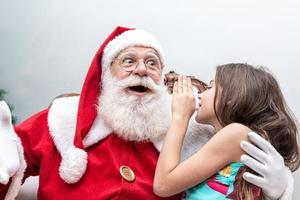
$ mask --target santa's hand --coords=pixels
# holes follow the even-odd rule
[[[279,199],[284,192],[287,186],[288,182],[288,170],[285,166],[283,158],[270,143],[254,132],[248,133],[248,137],[253,144],[257,145],[257,147],[245,141],[241,141],[241,148],[250,155],[241,155],[241,161],[250,168],[255,171],[258,175],[247,172],[243,173],[243,178],[247,181],[262,188],[264,194],[267,198],[272,199]]]
[[[3,184],[7,184],[9,180],[10,176],[11,177],[16,173],[20,166],[20,162],[18,152],[16,140],[16,136],[11,120],[11,114],[9,108],[5,102],[4,101],[0,101],[0,183]]]

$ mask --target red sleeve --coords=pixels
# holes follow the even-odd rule
[[[11,182],[11,178],[9,182],[7,185],[0,184],[0,199],[3,200],[4,200],[9,187]]]
[[[48,125],[47,124],[48,110],[44,110],[36,114],[20,124],[15,127],[15,131],[20,139],[21,139],[22,145],[24,149],[24,156],[27,166],[25,173],[25,177],[39,175],[40,160],[43,154],[43,151],[47,145],[47,139],[45,139],[49,137]]]

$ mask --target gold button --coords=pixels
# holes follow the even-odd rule
[[[133,171],[127,166],[121,166],[120,169],[120,173],[123,178],[127,181],[129,182],[133,182],[135,180],[135,176]]]

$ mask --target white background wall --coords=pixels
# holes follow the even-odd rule
[[[15,106],[14,114],[18,117],[19,122],[36,112],[48,106],[51,100],[59,94],[73,92],[79,92],[89,65],[97,49],[107,35],[118,25],[141,28],[150,31],[157,37],[164,47],[169,67],[181,73],[192,74],[206,81],[210,80],[214,76],[215,65],[231,62],[246,62],[250,64],[267,66],[272,70],[279,81],[287,101],[299,120],[300,115],[299,91],[300,63],[299,55],[300,49],[300,2],[289,0],[282,1],[274,0],[234,0],[218,1],[214,0],[206,1],[201,0],[179,1],[174,0],[152,1],[137,0],[119,1],[80,0],[76,1],[66,0],[37,1],[33,0],[0,0],[0,88],[8,91],[7,99]],[[295,174],[295,188],[300,188],[300,175],[299,170]],[[300,199],[300,191],[295,189],[294,199]],[[19,199],[34,199],[34,197],[23,197]],[[28,186],[34,185],[35,179],[30,179],[33,183]]]

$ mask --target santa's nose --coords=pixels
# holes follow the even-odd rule
[[[145,62],[140,62],[136,65],[138,66],[134,69],[133,74],[137,75],[142,77],[147,76],[147,69],[144,63]]]

